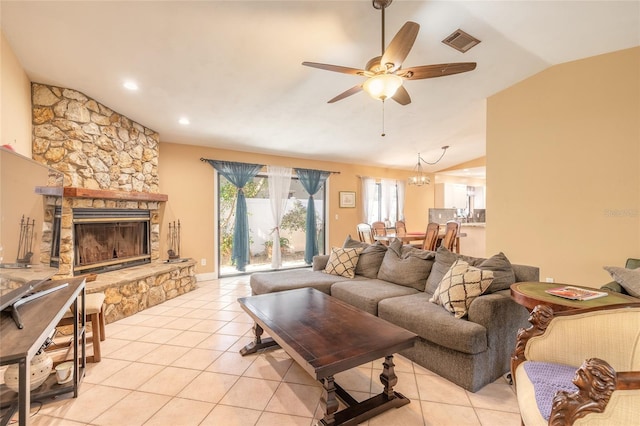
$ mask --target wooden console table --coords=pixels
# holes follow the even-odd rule
[[[67,282],[68,286],[22,305],[18,308],[24,325],[24,329],[18,329],[10,315],[1,312],[0,323],[0,365],[19,363],[19,391],[17,395],[3,384],[0,388],[0,406],[2,410],[0,425],[7,425],[14,413],[19,412],[19,425],[27,425],[29,421],[29,413],[31,397],[46,398],[65,393],[72,392],[77,397],[79,384],[83,376],[86,365],[85,300],[85,278],[72,278],[44,283],[38,290],[55,286]],[[73,312],[80,312],[79,321],[74,321],[74,342],[73,346],[74,376],[70,383],[62,385],[57,384],[55,374],[51,374],[42,386],[31,392],[29,384],[30,370],[30,361],[43,345],[70,306]]]

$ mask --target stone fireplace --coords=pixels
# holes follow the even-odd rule
[[[60,217],[59,276],[68,276],[97,273],[97,279],[87,284],[87,292],[104,291],[106,296],[106,320],[112,321],[132,314],[195,288],[195,262],[191,260],[177,264],[166,264],[160,257],[160,228],[162,207],[169,197],[159,193],[158,162],[159,135],[154,131],[139,124],[75,90],[32,83],[33,159],[64,173],[65,188]],[[95,214],[108,214],[96,219]]]

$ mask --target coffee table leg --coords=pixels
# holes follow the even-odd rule
[[[335,419],[334,414],[337,410],[339,406],[338,401],[336,397],[336,389],[333,376],[329,376],[323,379],[323,392],[322,401],[325,406],[325,414],[324,418],[320,422],[321,425],[335,425]]]
[[[259,324],[255,323],[253,328],[255,336],[254,341],[248,344],[239,351],[242,356],[255,353],[259,350],[270,347],[279,345],[272,338],[268,338],[262,339],[261,336],[264,331]]]
[[[383,393],[388,400],[394,399],[396,396],[393,390],[393,386],[397,385],[398,379],[394,370],[395,365],[393,362],[393,355],[387,355],[383,364],[383,370],[380,376],[381,383],[384,385],[384,389]]]

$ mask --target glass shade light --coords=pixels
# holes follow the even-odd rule
[[[402,78],[394,74],[380,74],[372,77],[365,81],[362,88],[372,97],[375,99],[384,100],[393,96],[402,84]]]
[[[420,158],[417,164],[414,169],[413,174],[408,180],[408,184],[418,186],[429,185],[431,181],[430,177],[425,174],[420,163]]]

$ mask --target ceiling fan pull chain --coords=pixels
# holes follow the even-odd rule
[[[384,111],[385,102],[386,101],[382,100],[382,131],[381,136],[384,137],[386,136],[385,129],[385,118]]]

